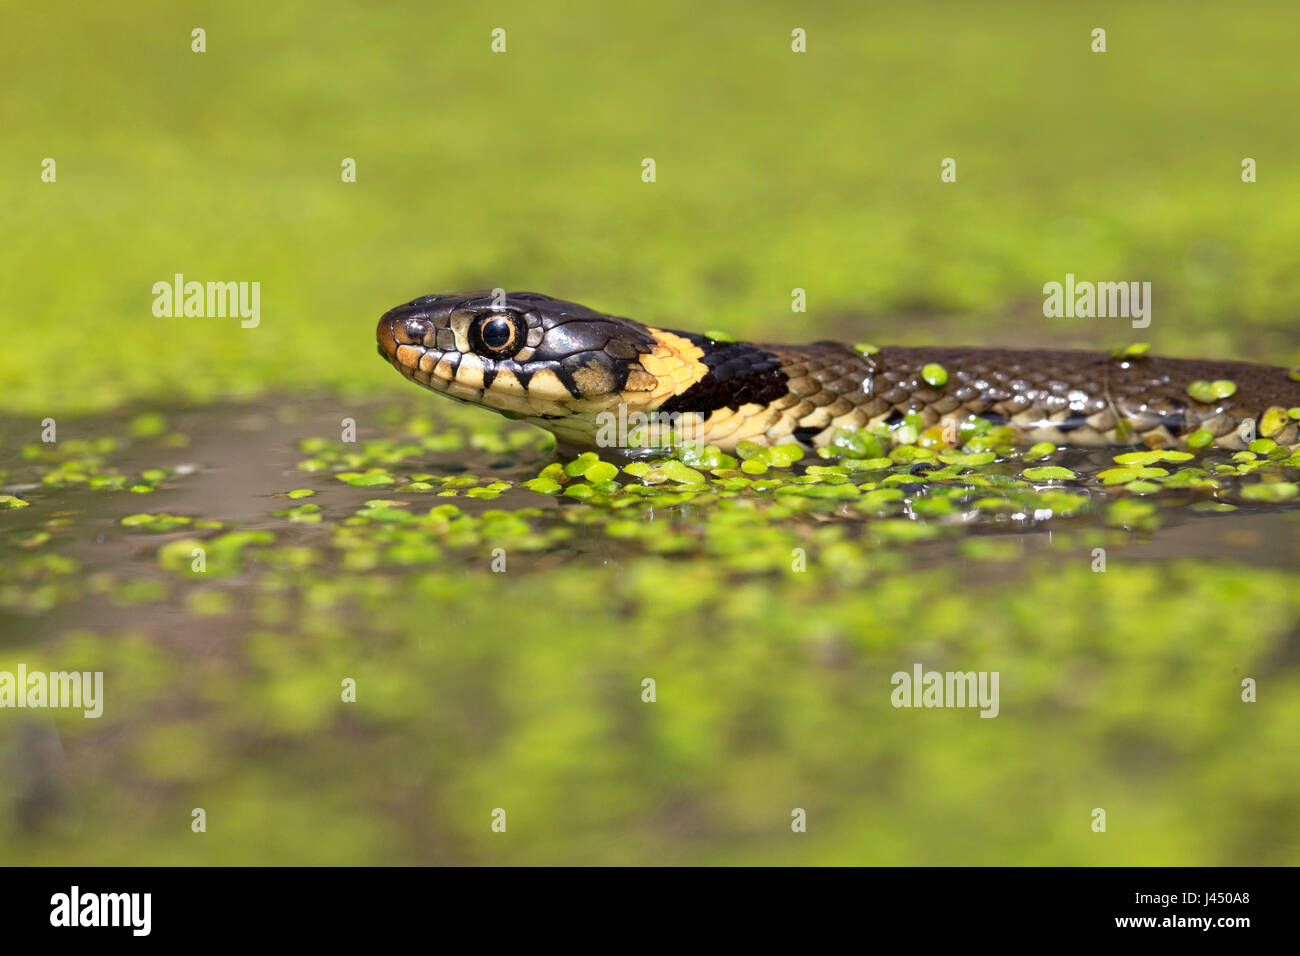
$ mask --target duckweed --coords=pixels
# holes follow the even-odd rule
[[[1067,480],[1077,478],[1076,473],[1066,468],[1058,466],[1045,466],[1024,469],[1023,474],[1026,478],[1036,481],[1045,480]]]
[[[1112,358],[1118,360],[1142,359],[1146,357],[1150,351],[1150,347],[1149,343],[1136,343],[1115,349],[1112,353]]]
[[[398,421],[403,434],[350,447],[322,440],[300,444],[320,465],[295,489],[256,498],[238,527],[190,507],[137,513],[128,497],[130,484],[163,481],[171,494],[185,494],[188,471],[126,464],[121,447],[106,443],[77,489],[100,479],[97,501],[120,504],[108,534],[151,558],[125,570],[106,562],[88,567],[60,552],[89,527],[79,513],[58,514],[51,506],[65,490],[38,479],[60,463],[40,455],[23,459],[34,489],[7,519],[20,528],[0,572],[0,609],[35,616],[85,600],[147,616],[153,605],[171,607],[201,634],[207,621],[246,640],[255,664],[284,683],[249,700],[247,722],[308,720],[324,734],[332,725],[318,687],[281,713],[272,702],[303,668],[315,675],[359,667],[372,643],[376,660],[390,660],[397,635],[422,635],[417,652],[433,673],[467,674],[463,661],[494,640],[485,618],[472,639],[475,600],[500,628],[501,606],[534,607],[514,628],[527,635],[536,620],[558,621],[546,641],[516,641],[482,666],[527,667],[539,654],[586,660],[595,652],[656,655],[686,634],[674,615],[709,612],[689,627],[718,641],[740,628],[767,642],[762,672],[779,664],[772,654],[839,640],[880,647],[947,620],[969,622],[972,608],[983,608],[979,563],[994,562],[1016,590],[1043,560],[1070,562],[1041,580],[1094,588],[1094,599],[1164,566],[1127,562],[1124,549],[1194,515],[1208,519],[1292,506],[1300,497],[1300,459],[1264,435],[1245,452],[1089,451],[1012,445],[1010,430],[976,418],[960,424],[957,447],[900,443],[900,439],[935,440],[931,427],[912,417],[885,427],[837,431],[815,456],[793,442],[772,448],[744,444],[733,454],[699,444],[653,458],[625,461],[593,453],[571,462],[553,461],[535,441],[440,436]],[[428,695],[376,692],[374,681],[404,681],[413,663],[396,668],[371,662],[360,719],[380,727]],[[1057,614],[1043,621],[1042,606],[1062,607],[1071,593],[1040,582],[1022,610],[1051,648],[1084,646]],[[1151,602],[1170,608],[1171,593],[1119,594],[1105,633],[1139,624]],[[648,608],[625,620],[640,641],[600,630],[612,606]],[[1090,548],[1109,550],[1108,574],[1092,573]],[[1182,585],[1182,601],[1200,600],[1200,592]],[[1023,532],[1052,527],[1051,541]],[[810,630],[791,629],[792,611]],[[936,566],[954,578],[927,578]],[[204,682],[204,701],[221,693]]]
[[[1266,438],[1271,438],[1277,435],[1288,425],[1290,418],[1287,409],[1277,406],[1271,406],[1260,416],[1259,427],[1259,434]]]
[[[1210,404],[1229,397],[1235,393],[1237,389],[1235,382],[1228,380],[1217,380],[1212,382],[1204,381],[1195,381],[1188,385],[1186,389],[1188,395],[1198,402]]]
[[[664,462],[659,469],[670,481],[686,484],[702,484],[706,481],[703,474],[679,461],[670,459]]]
[[[344,472],[336,474],[335,478],[355,487],[373,487],[394,484],[395,478],[385,470],[378,468],[373,468],[363,472]]]
[[[126,528],[141,529],[156,532],[166,532],[182,526],[191,524],[194,520],[188,516],[180,516],[163,513],[156,514],[140,513],[122,518],[120,523]]]
[[[923,380],[928,384],[935,388],[941,388],[948,383],[948,372],[942,365],[935,363],[931,363],[924,366],[921,373]]]
[[[302,523],[317,523],[321,521],[320,506],[308,503],[289,509],[272,512],[272,516],[285,518],[291,521]]]
[[[1244,499],[1252,501],[1267,501],[1274,502],[1288,500],[1295,497],[1300,490],[1300,486],[1293,482],[1280,482],[1263,482],[1244,486],[1241,490],[1241,494]]]

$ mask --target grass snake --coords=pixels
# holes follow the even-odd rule
[[[554,433],[562,453],[602,447],[637,455],[650,446],[696,441],[730,451],[743,440],[763,445],[797,442],[810,449],[826,445],[836,430],[909,423],[937,442],[954,445],[962,423],[978,417],[1007,429],[1013,444],[1047,442],[1069,446],[1218,447],[1239,450],[1259,436],[1289,447],[1300,443],[1300,380],[1285,368],[1243,362],[1161,358],[1136,350],[1116,352],[947,347],[854,347],[826,341],[805,345],[751,344],[651,326],[536,293],[496,291],[423,296],[384,313],[376,328],[379,351],[404,376],[433,391],[533,423]]]

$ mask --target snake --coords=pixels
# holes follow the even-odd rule
[[[1240,361],[1162,358],[1136,347],[1113,352],[962,347],[851,346],[826,340],[803,345],[758,344],[654,326],[537,293],[499,290],[424,295],[385,312],[377,324],[378,352],[406,378],[430,390],[549,430],[562,454],[602,448],[636,456],[691,441],[733,452],[742,441],[764,446],[794,443],[813,450],[830,444],[839,430],[872,429],[897,444],[923,434],[950,446],[959,445],[962,425],[980,419],[1004,430],[1009,444],[1176,449],[1215,447],[1239,451],[1263,437],[1290,449],[1300,444],[1300,371]]]

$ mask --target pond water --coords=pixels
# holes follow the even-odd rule
[[[102,672],[101,717],[73,709],[0,709],[0,858],[9,863],[1040,863],[1295,864],[1300,857],[1300,718],[1297,458],[1264,444],[1240,455],[1002,448],[991,434],[972,434],[963,450],[873,447],[868,436],[843,436],[843,456],[689,455],[665,464],[557,460],[542,433],[444,402],[319,396],[58,421],[57,442],[41,442],[39,422],[4,422],[0,672]],[[930,705],[908,682],[929,673],[975,675],[997,703]]]

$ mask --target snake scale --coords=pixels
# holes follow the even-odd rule
[[[825,445],[837,429],[909,422],[955,445],[955,424],[977,417],[1007,428],[1016,443],[1050,442],[1066,446],[1142,446],[1153,449],[1211,445],[1237,451],[1258,435],[1288,447],[1300,444],[1300,384],[1287,369],[1252,363],[1163,358],[1134,353],[945,347],[852,348],[841,344],[773,345],[726,341],[688,332],[661,329],[533,292],[426,295],[388,311],[377,324],[378,351],[404,376],[433,391],[533,423],[554,433],[562,452],[613,446],[629,454],[657,444],[697,441],[731,451],[742,440],[764,445],[797,442],[811,449]]]

